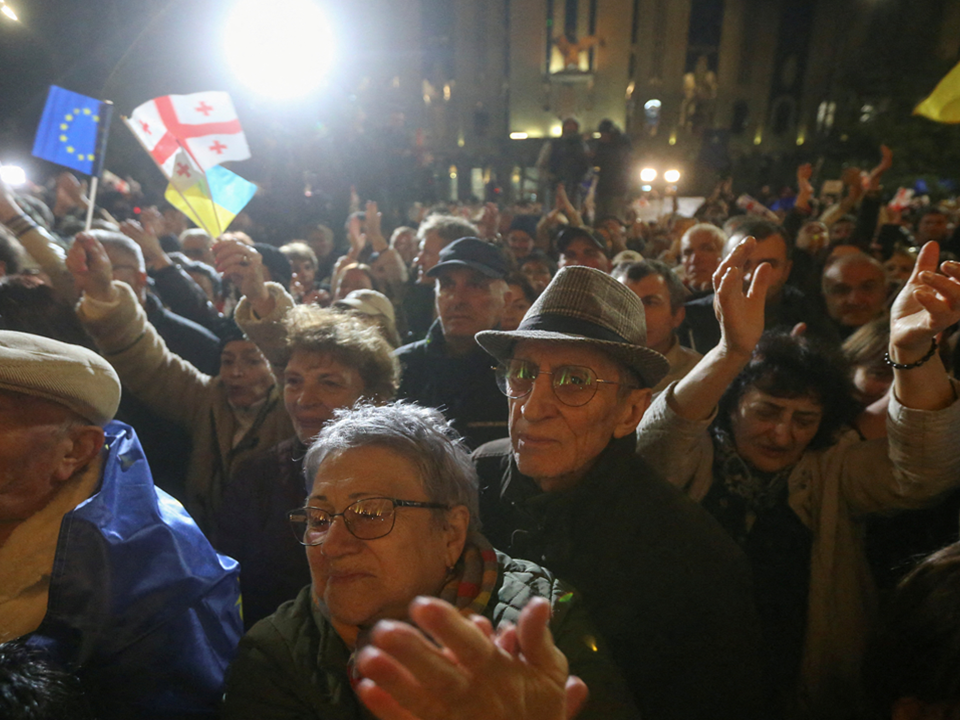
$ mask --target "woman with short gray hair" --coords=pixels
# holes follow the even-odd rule
[[[581,718],[635,718],[640,716],[621,677],[588,618],[579,595],[540,566],[497,553],[477,530],[478,504],[477,477],[462,439],[439,411],[406,403],[340,409],[310,446],[304,465],[309,495],[305,506],[288,513],[295,536],[306,548],[312,583],[246,634],[229,673],[223,716],[227,720],[290,717],[293,708],[301,717],[363,717],[361,697],[371,710],[391,687],[375,686],[384,662],[404,663],[418,652],[437,654],[406,622],[430,603],[433,612],[450,612],[445,627],[459,623],[495,664],[508,668],[497,682],[490,663],[475,669],[466,683],[441,681],[449,673],[456,677],[474,656],[450,660],[464,644],[454,644],[419,686],[431,709],[456,707],[466,717],[487,717],[491,707],[503,708],[518,697],[505,686],[523,685],[544,671],[557,681],[549,694],[561,703],[568,672],[584,680],[591,693]],[[559,664],[519,668],[532,656],[522,644],[511,646],[525,653],[505,652],[492,627],[525,622],[520,613],[530,600],[542,612],[545,599],[552,609],[546,654]],[[392,641],[408,644],[395,661],[384,650],[362,649],[379,643],[399,627],[408,628]],[[415,676],[425,666],[413,661],[406,669]],[[575,706],[569,688],[583,683],[569,680],[566,703]],[[396,701],[416,703],[406,693]],[[510,716],[526,717],[527,707]]]

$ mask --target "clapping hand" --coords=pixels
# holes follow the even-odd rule
[[[551,611],[547,600],[535,598],[522,610],[517,627],[507,626],[495,635],[488,620],[475,616],[468,620],[442,599],[420,597],[410,605],[410,617],[434,642],[406,623],[382,620],[371,633],[372,644],[359,652],[357,666],[364,678],[356,689],[360,699],[381,720],[566,720],[575,716],[587,698],[587,688],[580,679],[569,675],[566,657],[554,644],[548,626]]]

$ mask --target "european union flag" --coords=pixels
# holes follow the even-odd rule
[[[56,86],[51,86],[37,132],[33,149],[33,156],[91,175],[99,175],[102,168],[106,137],[112,105]]]

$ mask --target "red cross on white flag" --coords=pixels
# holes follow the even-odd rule
[[[175,155],[183,147],[203,171],[226,161],[246,159],[250,157],[249,148],[231,99],[226,92],[210,91],[185,95],[169,95],[150,100],[135,109],[127,123],[168,178],[173,179],[176,172]]]
[[[196,184],[205,180],[205,176],[203,172],[194,162],[187,152],[181,149],[173,155],[172,172],[169,179],[171,184],[182,193],[188,188]]]

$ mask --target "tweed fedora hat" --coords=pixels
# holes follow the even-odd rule
[[[669,372],[669,364],[665,357],[646,346],[646,329],[643,303],[631,290],[605,273],[585,266],[569,266],[561,269],[526,313],[518,328],[513,331],[482,331],[476,335],[477,342],[489,353],[500,361],[511,357],[515,343],[523,339],[585,345],[605,353],[637,373],[646,387],[653,387]]]

